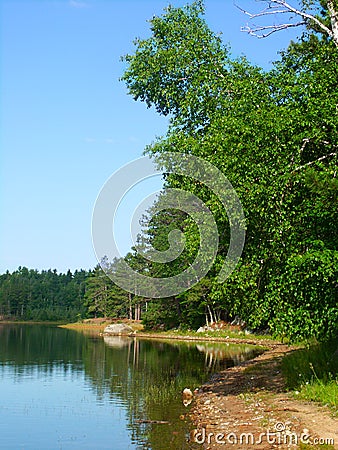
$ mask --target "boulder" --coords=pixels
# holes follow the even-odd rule
[[[127,335],[131,333],[133,333],[133,329],[128,325],[122,323],[118,323],[116,324],[112,324],[107,326],[104,330],[104,334],[111,335]]]

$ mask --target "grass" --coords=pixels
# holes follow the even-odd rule
[[[261,335],[255,334],[224,328],[224,329],[212,331],[198,332],[190,330],[185,330],[177,329],[165,331],[148,331],[144,330],[144,332],[150,335],[156,335],[164,337],[176,337],[183,336],[181,337],[204,338],[217,338],[226,339],[233,338],[238,339],[259,340],[274,341],[274,338],[270,335]]]
[[[289,389],[293,390],[297,397],[311,401],[315,401],[330,407],[334,414],[338,416],[338,358],[335,353],[338,342],[336,341],[329,344],[318,344],[305,348],[296,350],[284,358],[282,362],[282,371]]]
[[[105,319],[91,319],[89,320],[85,320],[81,322],[78,322],[60,325],[61,328],[74,329],[72,330],[81,331],[87,333],[94,333],[98,334],[103,332],[106,326],[110,325],[112,323],[125,323],[129,325],[133,330],[138,331],[143,331],[143,326],[140,322],[134,321],[119,320]]]
[[[333,450],[336,448],[332,445],[328,444],[320,444],[316,445],[312,444],[305,444],[301,443],[298,448],[301,450]]]
[[[327,382],[320,381],[322,380],[317,380],[308,384],[303,385],[300,393],[302,397],[306,399],[320,402],[324,404],[331,405],[335,411],[338,416],[338,379],[332,379]]]

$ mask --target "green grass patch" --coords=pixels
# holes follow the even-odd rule
[[[262,335],[255,334],[242,331],[236,331],[224,328],[224,329],[212,331],[198,332],[190,330],[179,329],[175,329],[166,331],[154,331],[142,330],[148,334],[171,337],[171,336],[178,337],[180,336],[185,337],[212,338],[218,338],[227,339],[227,338],[260,340],[275,341],[274,337],[266,334]]]
[[[337,355],[338,341],[329,343],[313,345],[309,347],[296,350],[284,358],[282,362],[282,372],[285,377],[288,388],[294,391],[298,398],[319,402],[324,405],[328,405],[336,415],[338,412],[338,353]]]
[[[319,445],[305,444],[301,443],[298,448],[301,450],[333,450],[336,448],[332,445],[328,444],[317,444]]]
[[[301,390],[299,395],[303,398],[314,401],[320,402],[327,405],[331,406],[335,413],[338,414],[338,378],[325,382],[318,380],[312,381],[301,386]]]

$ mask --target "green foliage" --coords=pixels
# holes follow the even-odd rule
[[[123,260],[115,258],[113,262],[109,262],[106,257],[101,261],[101,265],[97,265],[93,271],[89,275],[86,280],[85,306],[87,310],[87,314],[91,317],[126,318],[140,320],[142,313],[146,308],[147,299],[142,298],[138,294],[136,285],[133,294],[127,292],[112,281],[112,275],[116,275],[117,270]],[[126,255],[125,259],[130,265],[138,270],[142,269],[137,258],[133,258],[130,253]],[[125,276],[124,274],[120,271],[118,276]],[[129,281],[133,284],[133,279]]]
[[[287,260],[283,271],[278,279],[273,279],[269,287],[270,291],[267,296],[274,311],[274,316],[271,320],[271,326],[280,336],[287,336],[295,340],[309,339],[313,336],[323,340],[335,335],[338,328],[338,307],[336,294],[338,274],[338,251],[333,251],[323,248],[322,250],[308,251],[301,255],[294,256]]]
[[[175,306],[177,307],[178,303],[175,304],[175,299],[163,299],[151,302],[148,307],[146,312],[143,313],[142,320],[143,325],[145,330],[157,329],[166,330],[171,329],[179,325],[179,314],[176,309]]]
[[[14,318],[22,320],[55,321],[72,321],[85,314],[83,303],[87,273],[85,270],[76,271],[72,274],[69,270],[66,274],[58,274],[56,270],[51,270],[38,272],[37,270],[30,270],[25,267],[20,267],[12,273],[7,272],[0,276],[0,316],[7,318]]]
[[[325,383],[328,382],[337,376],[338,370],[338,359],[337,352],[338,341],[336,340],[323,344],[313,344],[306,348],[302,348],[295,350],[282,359],[282,371],[289,389],[298,389],[303,385],[313,380],[320,380]]]
[[[336,412],[338,412],[338,379],[337,375],[338,371],[338,341],[335,340],[328,343],[319,345],[320,344],[313,345],[307,348],[297,350],[285,357],[282,362],[282,371],[287,383],[288,388],[296,391],[297,395],[308,400],[317,401],[329,406]]]
[[[147,310],[147,323],[157,325],[174,316],[181,326],[195,326],[203,321],[238,315],[252,328],[270,328],[273,332],[294,340],[315,337],[322,340],[338,333],[337,312],[337,162],[338,131],[337,106],[338,52],[331,40],[309,32],[298,42],[293,42],[273,69],[267,72],[253,66],[244,58],[232,60],[221,39],[210,30],[203,17],[204,11],[201,1],[182,8],[168,8],[161,17],[155,17],[150,21],[152,34],[148,39],[135,41],[135,54],[126,56],[127,67],[123,78],[131,95],[164,115],[170,115],[170,124],[167,134],[146,149],[148,153],[158,156],[167,151],[193,154],[208,160],[224,173],[235,188],[245,210],[247,229],[246,245],[238,268],[225,283],[218,285],[216,276],[226,257],[230,231],[227,217],[218,200],[207,188],[186,177],[166,175],[166,187],[176,187],[193,193],[205,202],[217,221],[220,239],[219,251],[214,266],[201,285],[179,296],[164,309],[159,301]],[[176,214],[174,224],[187,236],[185,256],[193,257],[200,241],[190,219]],[[145,232],[147,244],[158,244],[162,250],[169,227],[163,216]],[[190,261],[181,259],[168,265],[147,266],[148,273],[157,276],[172,276]],[[326,5],[322,4],[324,18],[327,14]],[[142,272],[142,261],[137,261]]]
[[[153,17],[150,21],[152,37],[146,40],[137,39],[135,43],[137,49],[134,55],[125,55],[124,60],[129,64],[122,78],[126,82],[129,92],[135,100],[145,101],[148,107],[153,105],[159,113],[166,115],[171,114],[178,118],[184,116],[190,120],[203,115],[214,95],[214,74],[222,73],[222,60],[224,56],[220,38],[210,31],[206,23],[201,16],[203,12],[202,2],[198,1],[181,8],[168,7],[165,14],[161,17]]]

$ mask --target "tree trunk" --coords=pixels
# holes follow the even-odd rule
[[[140,320],[140,304],[138,303],[135,307],[135,320]]]
[[[132,311],[132,297],[130,292],[128,296],[129,300],[129,320],[132,320],[133,316]]]
[[[333,40],[336,46],[337,48],[338,46],[338,11],[336,6],[335,8],[335,3],[337,3],[333,0],[328,0],[327,5],[330,16],[333,36]]]
[[[213,316],[212,311],[209,305],[207,305],[208,311],[209,311],[210,321],[212,325],[215,321]]]

